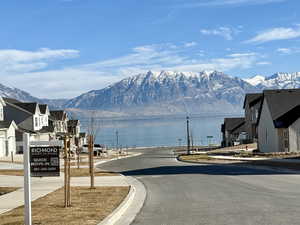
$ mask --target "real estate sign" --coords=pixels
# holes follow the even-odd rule
[[[43,146],[44,147],[30,147],[30,164],[31,176],[34,177],[41,177],[56,176],[60,176],[60,168],[59,151],[60,147],[56,146],[51,146],[47,147]]]

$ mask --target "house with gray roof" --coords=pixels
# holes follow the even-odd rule
[[[261,93],[249,93],[245,95],[245,97],[243,107],[245,111],[245,130],[247,134],[247,140],[252,143],[257,141],[258,136],[257,131],[257,121],[263,98],[263,94]]]
[[[0,97],[0,157],[6,157],[16,153],[16,139],[15,134],[17,127],[16,123],[12,120],[7,120],[4,115],[4,108],[6,104],[2,97]]]
[[[236,142],[239,136],[242,132],[245,132],[245,118],[243,117],[238,117],[236,118],[226,118],[225,117],[224,122],[221,127],[222,137],[222,146],[224,147],[233,146],[234,144],[234,142]]]
[[[53,124],[54,129],[56,134],[66,134],[68,131],[68,114],[63,110],[52,110],[54,111],[50,111],[50,117],[49,117]]]
[[[265,152],[300,152],[300,89],[282,89],[278,90],[265,90],[263,93],[263,97],[262,106],[259,114],[258,123],[258,147],[260,151]]]

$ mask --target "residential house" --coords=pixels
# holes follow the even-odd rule
[[[16,141],[15,132],[17,128],[17,127],[16,123],[12,120],[6,120],[5,116],[4,115],[4,108],[6,104],[2,97],[0,97],[0,157],[7,156],[9,156],[16,153]]]
[[[71,145],[73,148],[73,150],[76,150],[76,147],[79,147],[80,141],[80,121],[78,120],[69,120],[67,124],[68,124],[68,134],[71,135]]]
[[[258,123],[258,147],[260,151],[265,152],[300,152],[300,89],[288,89],[284,90],[265,90],[263,93],[263,100],[261,109],[259,114]]]
[[[55,133],[65,135],[68,131],[68,117],[67,113],[63,110],[56,110],[54,111],[50,111],[50,120],[54,128],[54,131]]]
[[[223,137],[222,143],[222,147],[234,146],[234,142],[236,142],[239,136],[242,132],[245,132],[245,118],[243,117],[240,117],[236,118],[225,118],[221,128],[222,134],[222,139]]]
[[[30,136],[30,141],[47,141],[51,140],[55,138],[54,131],[50,125],[49,127],[48,117],[50,113],[49,112],[48,106],[44,105],[40,105],[34,102],[28,103],[21,102],[17,100],[8,98],[4,98],[6,104],[4,112],[4,115],[7,120],[14,120],[18,127],[18,130],[16,130],[16,141],[17,153],[23,153],[23,134],[27,132]]]
[[[245,130],[247,134],[247,137],[249,143],[257,142],[257,121],[260,108],[262,103],[263,95],[262,93],[250,93],[246,94],[243,107],[245,111]]]

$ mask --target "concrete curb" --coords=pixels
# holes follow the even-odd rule
[[[119,206],[108,216],[102,221],[97,225],[130,225],[134,220],[136,216],[140,211],[143,205],[146,198],[146,190],[143,184],[135,178],[131,177],[127,177],[127,181],[130,185],[130,190],[128,195],[127,196]]]

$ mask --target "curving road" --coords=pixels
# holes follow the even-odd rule
[[[147,190],[147,197],[144,205],[141,211],[136,218],[132,225],[246,225],[300,225],[300,176],[297,174],[292,174],[270,170],[228,165],[198,164],[194,164],[178,162],[170,150],[144,150],[141,156],[114,161],[98,166],[102,169],[119,172],[127,176],[133,176],[140,180],[145,186]]]

